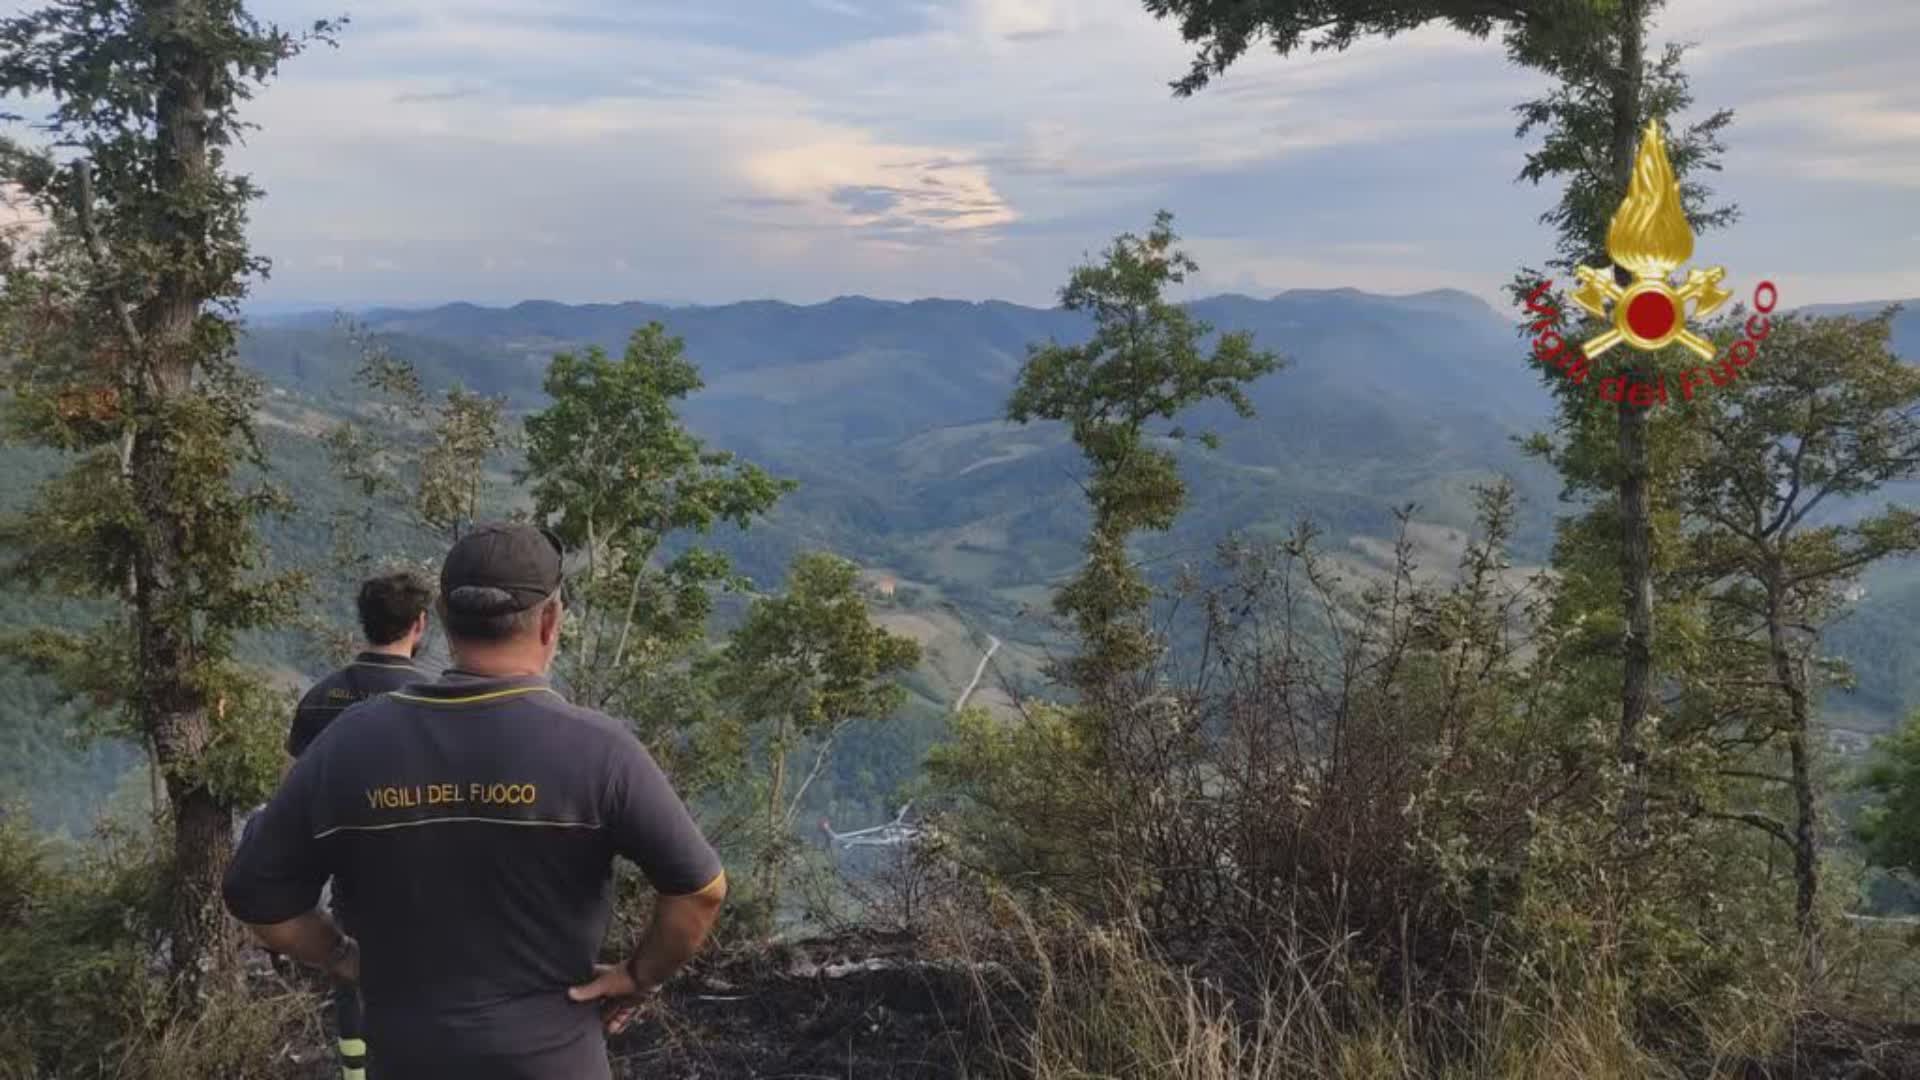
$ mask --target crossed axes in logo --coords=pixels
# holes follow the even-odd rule
[[[1694,317],[1704,317],[1725,304],[1733,294],[1721,286],[1724,268],[1690,269],[1683,285],[1676,291],[1661,277],[1640,278],[1624,289],[1614,283],[1612,269],[1598,270],[1583,266],[1575,270],[1580,284],[1570,299],[1597,318],[1608,319],[1610,305],[1613,327],[1583,342],[1582,350],[1588,358],[1596,358],[1624,340],[1644,349],[1655,349],[1676,341],[1706,361],[1715,356],[1715,345],[1687,328],[1686,301],[1695,301]]]

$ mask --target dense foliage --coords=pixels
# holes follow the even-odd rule
[[[119,774],[91,845],[56,842],[0,812],[0,1071],[20,1075],[268,1076],[311,1022],[313,1002],[275,975],[235,979],[232,927],[209,902],[237,810],[261,800],[278,774],[289,686],[346,647],[344,596],[373,567],[431,562],[475,520],[517,515],[552,527],[573,553],[560,681],[575,699],[623,718],[666,764],[742,882],[726,928],[761,938],[832,911],[960,955],[1019,1049],[993,1063],[1018,1075],[1646,1075],[1714,1072],[1727,1031],[1764,1043],[1811,1005],[1871,1010],[1874,998],[1840,982],[1853,854],[1830,838],[1822,710],[1846,676],[1824,634],[1876,562],[1920,550],[1915,512],[1867,503],[1920,477],[1920,377],[1892,353],[1893,318],[1721,320],[1703,330],[1765,341],[1765,358],[1733,386],[1650,419],[1563,389],[1550,433],[1530,443],[1568,497],[1559,520],[1523,506],[1526,464],[1494,447],[1550,395],[1481,391],[1467,359],[1499,324],[1455,297],[1312,297],[1314,312],[1231,297],[1178,306],[1164,296],[1192,270],[1165,213],[1072,272],[1053,313],[990,305],[743,305],[738,317],[770,334],[808,320],[821,356],[767,366],[768,344],[703,312],[593,309],[576,339],[553,339],[551,304],[458,315],[496,325],[436,341],[435,313],[391,315],[387,330],[263,329],[248,357],[285,383],[274,392],[238,359],[233,305],[262,265],[244,246],[248,183],[222,170],[240,101],[301,45],[227,0],[69,0],[0,23],[0,92],[52,94],[51,132],[80,160],[0,146],[0,162],[50,224],[8,239],[0,316],[14,452],[6,529],[17,703],[0,714],[0,775],[61,783]],[[1262,37],[1284,54],[1442,22],[1474,35],[1504,32],[1512,59],[1554,77],[1554,89],[1521,108],[1521,135],[1542,137],[1521,177],[1559,183],[1557,268],[1594,264],[1641,124],[1690,106],[1678,51],[1643,56],[1649,1],[1148,3],[1202,48],[1182,92],[1196,91]],[[1891,874],[1920,872],[1920,738],[1912,725],[1880,748],[1856,795],[1860,852]],[[908,825],[901,858],[850,859],[801,837],[812,812],[875,814],[909,786],[938,809]],[[1671,157],[1694,228],[1729,223],[1704,186],[1729,117],[1717,113],[1676,132]],[[615,917],[624,934],[646,917],[645,887],[623,869]],[[1406,373],[1400,349],[1424,347],[1444,374]],[[1036,981],[1018,994],[988,989],[988,972]],[[1281,364],[1255,341],[1327,361]],[[1030,617],[1045,596],[1062,625]]]
[[[65,453],[71,460],[4,529],[9,581],[77,597],[119,601],[108,616],[82,632],[33,627],[7,643],[12,655],[119,720],[120,730],[144,744],[161,776],[174,835],[169,946],[182,998],[198,994],[205,974],[230,975],[234,956],[217,893],[234,809],[262,799],[277,773],[273,730],[288,702],[264,679],[235,662],[237,637],[285,621],[301,584],[297,575],[264,573],[254,519],[289,507],[281,492],[246,480],[240,470],[262,460],[252,427],[260,381],[233,363],[236,306],[266,263],[249,252],[244,229],[255,187],[226,168],[224,154],[243,129],[237,110],[305,40],[262,25],[233,0],[72,0],[0,21],[0,94],[51,98],[40,127],[69,161],[9,141],[0,146],[0,177],[25,195],[48,227],[7,244],[3,296],[10,437]]]

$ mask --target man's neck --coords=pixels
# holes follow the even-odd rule
[[[488,679],[497,679],[545,677],[546,672],[530,666],[520,666],[506,667],[492,666],[482,669],[469,664],[456,664],[452,670],[468,675]]]
[[[371,653],[402,658],[403,659],[412,660],[412,643],[403,639],[400,641],[384,645],[369,644],[365,651]]]
[[[489,678],[511,678],[535,676],[542,677],[548,674],[545,665],[540,658],[509,651],[475,651],[457,650],[452,657],[456,669],[467,674]]]

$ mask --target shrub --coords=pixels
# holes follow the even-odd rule
[[[1503,486],[1482,492],[1481,535],[1466,548],[1453,580],[1438,582],[1414,565],[1405,519],[1392,566],[1359,588],[1341,578],[1305,527],[1281,545],[1224,544],[1212,568],[1187,575],[1172,592],[1157,665],[1098,703],[1034,708],[1017,723],[966,716],[930,764],[935,780],[969,807],[956,824],[957,854],[1028,898],[1052,897],[1102,929],[1132,922],[1183,971],[1202,972],[1254,1013],[1312,957],[1337,956],[1337,978],[1314,987],[1311,1007],[1334,1029],[1357,1037],[1390,1016],[1394,1045],[1436,1061],[1473,1058],[1488,1001],[1547,1018],[1605,1000],[1633,1030],[1695,1039],[1726,990],[1790,939],[1749,837],[1729,838],[1685,817],[1662,818],[1658,841],[1630,853],[1613,841],[1618,782],[1609,721],[1557,676],[1561,633],[1548,618],[1554,581],[1514,574],[1504,552],[1512,524],[1512,494]],[[1172,995],[1203,1015],[1218,1003]],[[1734,888],[1752,887],[1729,911]]]
[[[1273,943],[1263,982],[1246,993],[1234,993],[1202,970],[1170,956],[1139,923],[1088,924],[1060,906],[1019,906],[1018,948],[974,969],[1013,977],[976,979],[976,1011],[990,1019],[975,1037],[982,1074],[1013,1080],[1287,1080],[1306,1076],[1390,1080],[1535,1080],[1542,1077],[1578,1077],[1582,1080],[1721,1080],[1801,1072],[1763,1072],[1758,1067],[1794,1038],[1793,1020],[1806,1003],[1794,986],[1748,997],[1704,1017],[1693,1043],[1678,1052],[1641,1030],[1628,978],[1604,954],[1589,954],[1559,973],[1536,972],[1503,987],[1478,979],[1456,1000],[1411,1000],[1382,993],[1365,973],[1369,962],[1354,940],[1318,944],[1295,938]],[[1455,1037],[1439,1047],[1424,1032],[1446,1027]]]
[[[210,987],[195,1014],[175,1011],[163,963],[164,847],[157,852],[151,838],[106,825],[85,849],[34,835],[21,813],[0,814],[0,1078],[109,1077],[130,1080],[184,1080],[208,1077],[242,1080],[290,1075],[282,1052],[290,1045],[318,1045],[319,1002],[314,996],[288,987]]]

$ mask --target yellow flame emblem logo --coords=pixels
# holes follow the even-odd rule
[[[1585,341],[1581,351],[1595,358],[1622,342],[1642,351],[1655,351],[1677,342],[1707,361],[1715,355],[1713,343],[1688,329],[1687,301],[1693,301],[1693,318],[1704,317],[1725,304],[1732,294],[1721,286],[1724,268],[1691,269],[1679,289],[1670,285],[1670,275],[1693,255],[1694,238],[1685,215],[1679,183],[1669,162],[1658,120],[1650,120],[1646,126],[1627,194],[1611,219],[1606,246],[1612,262],[1635,277],[1625,288],[1616,284],[1612,271],[1577,267],[1579,286],[1572,295],[1573,302],[1597,318],[1611,321],[1612,328]]]

